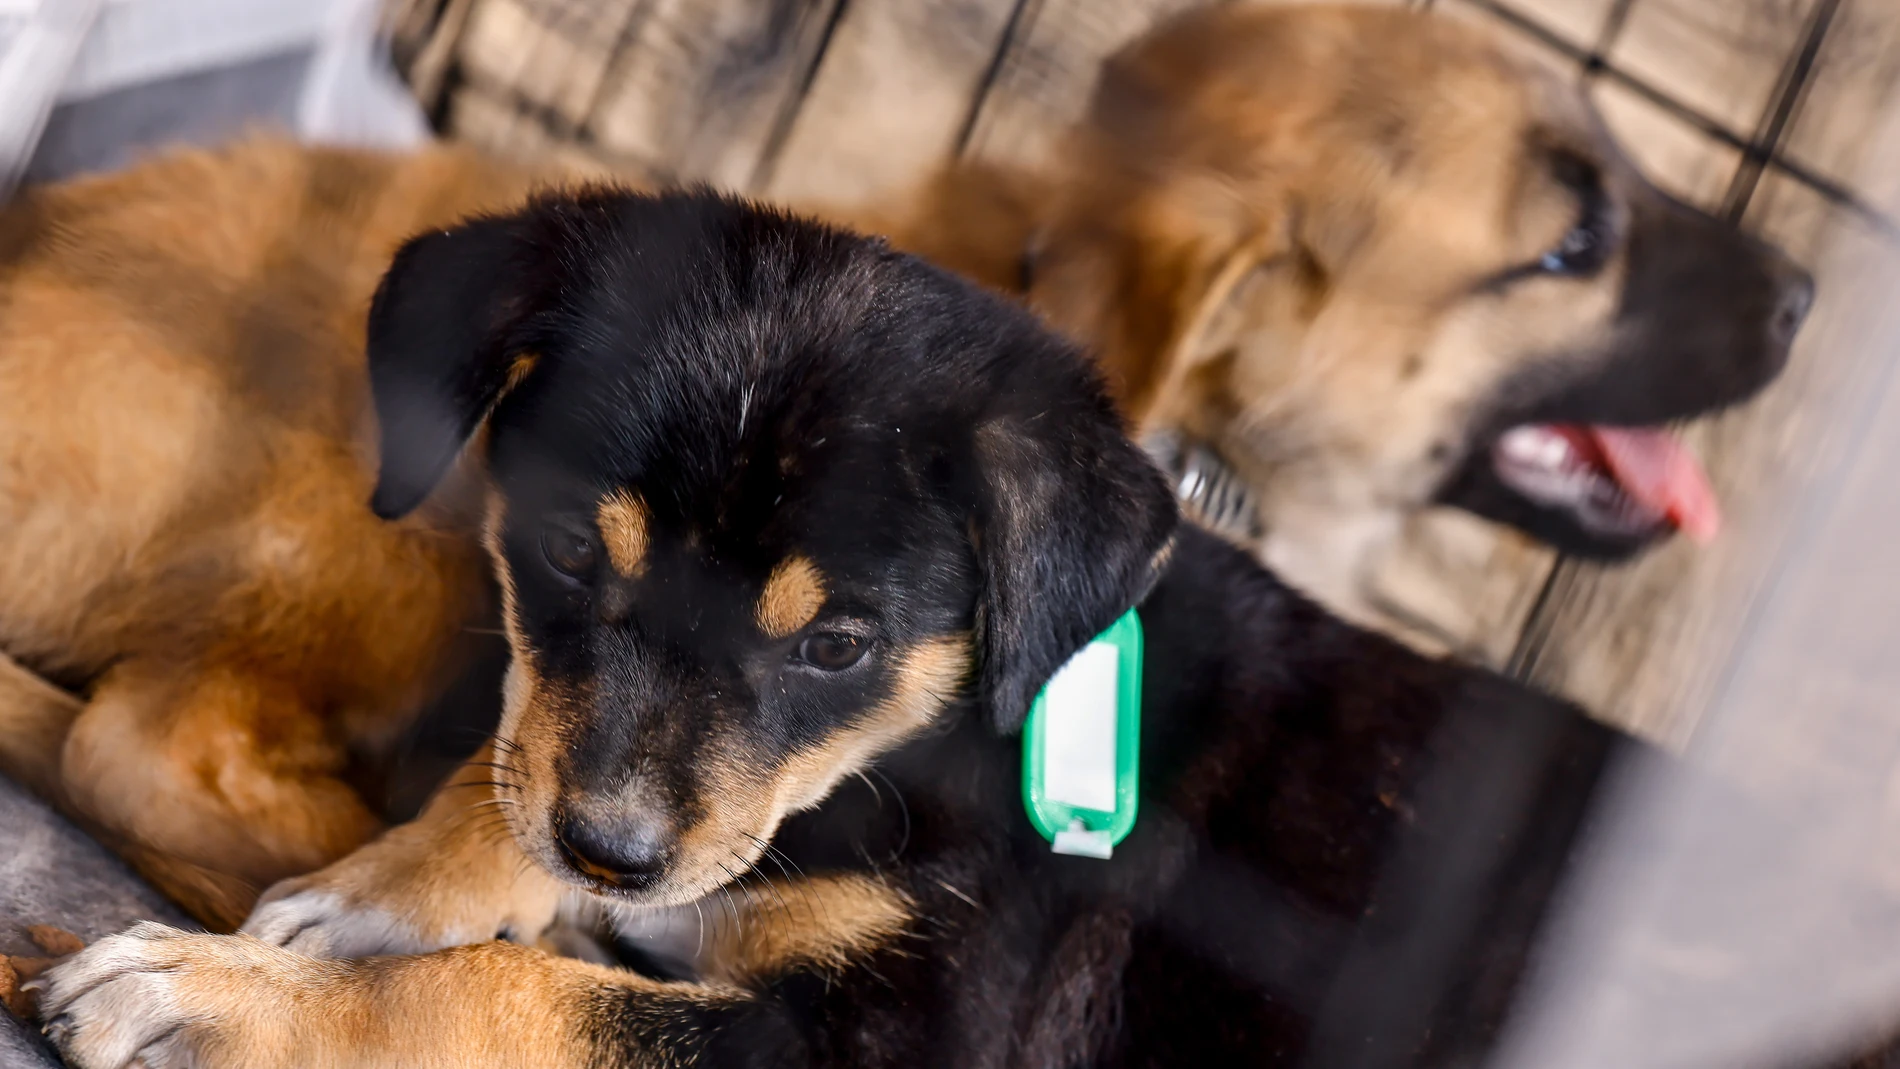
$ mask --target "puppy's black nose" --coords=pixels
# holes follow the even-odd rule
[[[1776,303],[1772,312],[1769,325],[1772,340],[1779,345],[1786,346],[1791,344],[1811,309],[1815,295],[1815,283],[1812,275],[1804,269],[1789,263],[1779,274],[1777,281]]]
[[[580,872],[615,886],[637,889],[649,885],[663,873],[671,857],[675,833],[669,820],[657,814],[630,813],[596,819],[568,812],[556,822],[555,839],[567,862]]]

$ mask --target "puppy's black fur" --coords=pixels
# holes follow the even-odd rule
[[[904,807],[855,781],[821,808],[789,822],[776,842],[808,871],[865,864],[866,856],[905,874],[929,933],[926,948],[899,945],[867,964],[866,988],[795,976],[778,987],[826,1043],[824,1064],[981,1064],[1005,1052],[1020,1065],[1455,1065],[1483,1052],[1512,997],[1529,944],[1601,772],[1618,750],[1637,745],[1559,703],[1473,669],[1428,660],[1330,617],[1222,542],[1187,527],[1171,568],[1139,608],[1148,638],[1144,665],[1142,818],[1108,863],[1054,855],[1021,814],[1019,743],[984,730],[979,717],[894,753],[879,765]],[[974,909],[945,883],[979,899]]]
[[[503,724],[516,752],[546,747],[546,805],[515,816],[513,830],[531,859],[606,898],[650,903],[686,879],[690,833],[746,806],[707,778],[737,763],[759,782],[873,719],[904,688],[913,650],[968,635],[974,660],[932,703],[929,724],[876,762],[877,781],[846,779],[819,804],[759,830],[803,876],[862,872],[899,889],[912,910],[904,933],[840,967],[792,964],[754,983],[742,1006],[671,1005],[636,987],[580,1008],[599,1064],[642,1065],[659,1036],[708,1065],[1454,1065],[1482,1050],[1513,992],[1528,944],[1602,766],[1624,742],[1567,706],[1475,669],[1428,660],[1335,620],[1214,537],[1178,525],[1166,485],[1123,433],[1087,361],[1020,311],[932,268],[863,240],[708,195],[561,197],[410,244],[393,266],[372,315],[372,367],[386,438],[376,508],[395,515],[421,501],[482,422],[501,509],[491,532],[518,646],[556,712]],[[1146,630],[1140,823],[1108,862],[1053,855],[1022,813],[1019,725],[1035,690],[1091,636],[1136,603]],[[775,565],[794,556],[816,563],[824,603],[791,635],[763,633],[752,608]],[[599,503],[622,492],[640,504],[642,558],[633,571],[609,568]],[[867,651],[841,670],[811,663],[807,640],[843,635]]]

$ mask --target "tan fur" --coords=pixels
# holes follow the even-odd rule
[[[747,985],[797,969],[835,970],[890,944],[912,923],[912,904],[900,892],[870,876],[840,875],[787,881],[779,887],[750,889],[716,925],[702,961],[703,982],[665,982],[500,941],[480,941],[425,953],[351,960],[297,953],[261,940],[185,933],[150,923],[106,939],[52,973],[41,1007],[59,1018],[67,1054],[82,1065],[122,1061],[116,1029],[127,1026],[172,1040],[223,1065],[316,1067],[378,1065],[484,1067],[567,1066],[591,1063],[605,1038],[644,1035],[647,1049],[626,1051],[628,1068],[672,1069],[689,1063],[686,1030],[651,1028],[688,1012],[730,1006],[752,997]],[[259,993],[268,993],[272,1007],[260,1006]],[[501,855],[473,860],[507,862]]]
[[[356,961],[311,958],[253,939],[194,934],[147,923],[95,945],[74,966],[56,971],[50,998],[80,1036],[74,1054],[82,1064],[99,1064],[114,1047],[108,1014],[129,1006],[189,1047],[213,1041],[217,1064],[321,1069],[375,1065],[483,1067],[560,1067],[587,1064],[598,1048],[599,1031],[631,1023],[604,1019],[616,1006],[601,997],[614,992],[639,993],[656,1015],[731,1002],[745,996],[736,989],[708,984],[668,983],[503,942],[460,946],[425,955],[380,957]],[[658,1039],[628,1069],[680,1067],[684,1052]],[[261,1013],[255,998],[263,990],[282,998],[281,1009]]]
[[[1511,58],[1488,34],[1456,21],[1373,7],[1308,7],[1300,10],[1236,7],[1118,56],[1105,75],[1116,100],[1167,110],[1159,139],[1133,144],[1134,124],[1105,107],[1074,135],[1070,181],[1059,183],[1038,303],[1101,348],[1112,377],[1137,419],[1150,420],[1157,387],[1180,340],[1213,325],[1206,304],[1234,293],[1235,254],[1265,275],[1253,283],[1326,293],[1265,317],[1302,332],[1329,331],[1311,367],[1283,366],[1282,375],[1329,373],[1338,363],[1382,365],[1377,393],[1394,394],[1400,363],[1460,308],[1473,283],[1551,248],[1576,217],[1574,203],[1528,165],[1531,152],[1561,145],[1594,157],[1612,152],[1574,92],[1549,73]],[[1560,341],[1602,321],[1600,307],[1567,314],[1578,287],[1555,283],[1531,294],[1531,309],[1504,307],[1496,318]],[[1493,369],[1468,365],[1524,362],[1524,337],[1511,336],[1471,352],[1446,346],[1444,358],[1468,378]],[[1314,315],[1344,298],[1354,314]],[[1263,302],[1243,291],[1236,295],[1243,315]],[[1218,352],[1222,338],[1208,337],[1191,349]],[[1297,365],[1278,353],[1249,363]],[[1585,285],[1613,295],[1618,278]],[[1412,420],[1443,417],[1419,404]],[[1432,270],[1421,270],[1418,253],[1430,253]]]
[[[1056,175],[967,157],[948,162],[896,191],[864,203],[821,198],[795,204],[794,208],[862,232],[884,235],[897,245],[999,292],[1020,292],[1025,251],[1035,246],[1037,231],[1046,219],[1054,195]]]
[[[522,353],[515,357],[509,366],[508,372],[498,397],[504,397],[513,392],[533,371],[541,360],[538,353]]]
[[[46,799],[62,799],[64,792],[56,766],[45,757],[58,752],[70,726],[85,706],[79,698],[56,687],[6,656],[0,656],[0,768]]]
[[[37,672],[84,686],[86,703],[64,730],[7,724],[6,771],[29,780],[57,778],[52,793],[122,841],[139,869],[204,920],[226,927],[241,919],[258,888],[341,855],[375,832],[378,824],[340,777],[349,749],[385,742],[454,667],[462,623],[481,610],[480,561],[455,491],[404,523],[381,523],[364,506],[373,477],[373,433],[362,358],[367,303],[392,250],[414,231],[519,200],[531,176],[445,149],[397,159],[254,140],[217,153],[181,152],[123,173],[26,193],[0,215],[0,456],[0,649]]]
[[[398,827],[325,870],[277,885],[266,903],[313,891],[335,896],[339,909],[382,911],[374,923],[391,926],[382,934],[390,945],[421,949],[481,941],[504,929],[532,938],[553,925],[567,890],[538,866],[526,864],[510,832],[509,820],[525,778],[495,746],[485,747],[444,785],[417,819]]]
[[[785,817],[818,804],[844,779],[932,722],[952,698],[971,665],[971,646],[968,635],[954,635],[925,642],[901,653],[894,694],[848,728],[834,734],[818,746],[796,752],[775,769],[752,768],[743,751],[731,749],[725,759],[704,770],[711,787],[703,793],[711,803],[707,820],[682,834],[682,850],[718,861],[736,848],[748,864],[757,860],[757,844],[746,838],[749,833],[765,840]]]
[[[258,911],[268,937],[272,910],[308,894],[332,900],[330,917],[368,926],[379,947],[422,951],[482,941],[499,929],[529,941],[584,903],[525,859],[516,837],[496,833],[496,807],[507,808],[505,788],[489,796],[481,787],[495,773],[487,752],[470,763],[420,817],[322,871],[281,885]],[[705,928],[695,943],[701,969],[710,980],[742,984],[794,968],[834,969],[887,945],[907,927],[913,916],[911,902],[897,889],[860,874],[749,880],[712,915],[691,914]],[[353,945],[332,941],[292,946],[294,950],[333,955],[353,953]]]
[[[319,941],[298,947],[312,953],[353,953],[360,938],[384,948],[423,950],[482,939],[502,928],[530,939],[575,905],[580,892],[551,878],[544,867],[555,851],[546,828],[556,786],[553,755],[563,743],[566,704],[575,699],[536,675],[531,651],[515,660],[507,681],[504,719],[495,744],[471,760],[414,820],[321,871],[280,885],[246,928],[268,938],[311,929]],[[738,747],[712,748],[720,756],[698,770],[709,814],[699,825],[685,830],[668,887],[649,896],[656,905],[689,903],[739,876],[761,859],[764,844],[785,817],[822,799],[840,780],[933,721],[970,668],[970,638],[957,634],[905,651],[893,694],[853,728],[773,769],[750,767]],[[852,882],[796,880],[746,889],[746,918],[733,932],[716,931],[713,960],[734,980],[777,966],[800,954],[822,963],[877,946],[903,925],[909,907],[894,890]]]
[[[617,490],[604,497],[598,507],[596,518],[609,559],[615,571],[624,577],[637,577],[645,572],[645,559],[649,543],[645,505],[625,490]]]
[[[843,779],[932,722],[958,692],[973,663],[973,645],[970,635],[958,634],[926,641],[903,653],[894,693],[849,730],[835,735],[819,747],[797,753],[778,770],[773,795],[776,812],[774,820],[817,804]]]
[[[706,783],[701,793],[708,804],[706,819],[681,833],[682,869],[698,868],[703,879],[697,894],[707,893],[730,876],[734,864],[752,865],[758,861],[766,841],[786,817],[820,803],[844,778],[863,769],[879,756],[930,724],[949,702],[968,671],[972,657],[969,636],[955,635],[927,641],[897,655],[901,658],[893,694],[858,721],[814,747],[796,752],[775,768],[758,768],[741,746],[717,747],[718,757],[698,771]]]
[[[859,721],[813,748],[797,752],[777,767],[759,765],[741,742],[719,737],[708,743],[695,776],[706,813],[701,821],[679,830],[678,856],[663,885],[648,896],[655,904],[688,902],[709,893],[758,861],[767,842],[785,817],[820,802],[840,781],[927,725],[947,705],[969,667],[971,655],[968,636],[958,635],[923,643],[900,654],[899,682],[892,696]],[[565,745],[571,709],[582,699],[534,672],[532,651],[520,646],[509,676],[500,740],[518,785],[506,810],[513,833],[529,856],[549,865],[558,852],[547,831],[558,782],[553,756]]]
[[[216,154],[183,153],[116,175],[29,194],[0,218],[0,621],[0,651],[85,690],[83,709],[39,693],[0,720],[8,771],[33,776],[202,919],[229,925],[264,883],[329,861],[372,834],[376,823],[341,779],[345,753],[387,739],[454,665],[454,638],[480,605],[475,479],[451,488],[415,518],[385,525],[367,512],[374,443],[361,357],[367,297],[403,237],[521,199],[534,177],[451,151],[395,159],[253,141]],[[1096,351],[1138,428],[1180,427],[1213,441],[1266,496],[1267,558],[1338,608],[1351,610],[1353,570],[1441,474],[1439,446],[1487,387],[1546,353],[1606,329],[1622,265],[1590,281],[1538,281],[1480,300],[1475,281],[1554,245],[1575,208],[1525,163],[1544,138],[1625,172],[1573,88],[1508,57],[1479,32],[1401,12],[1235,7],[1120,57],[1104,78],[1120,102],[1082,128],[1058,173],[1029,175],[956,165],[896,204],[855,218],[1000,290],[1019,287],[1023,252],[1034,253],[1030,302]],[[111,938],[83,955],[111,1009],[214,1034],[224,1064],[571,1065],[587,1058],[585,1010],[613,991],[639,991],[654,1014],[743,996],[728,986],[664,984],[491,941],[420,956],[328,962],[251,941],[149,931]],[[292,921],[347,951],[352,927],[373,951],[484,941],[501,929],[531,940],[576,903],[543,866],[557,751],[580,696],[543,677],[514,617],[493,499],[488,532],[514,658],[497,743],[454,777],[417,820],[279,890],[253,922]],[[905,650],[897,693],[859,724],[775,768],[755,768],[731,745],[696,770],[720,804],[687,836],[673,903],[724,886],[783,819],[933,720],[970,668],[967,635]],[[864,876],[733,887],[738,924],[715,923],[709,974],[736,983],[804,966],[826,970],[893,943],[912,917],[903,895]],[[767,634],[792,635],[823,606],[823,576],[768,582],[755,616]],[[646,559],[644,516],[599,516],[615,569],[632,576]]]
[[[1488,33],[1454,20],[1398,9],[1324,5],[1287,8],[1236,6],[1213,11],[1134,45],[1108,63],[1096,110],[1076,132],[1037,219],[1032,304],[1096,351],[1138,430],[1180,429],[1213,443],[1261,495],[1266,559],[1336,608],[1352,613],[1361,558],[1423,507],[1452,464],[1475,405],[1504,379],[1558,351],[1586,349],[1609,332],[1623,275],[1620,259],[1594,279],[1532,279],[1489,293],[1481,283],[1550,249],[1577,220],[1577,204],[1536,161],[1544,150],[1559,147],[1601,164],[1612,186],[1635,175],[1570,83],[1509,53]]]
[[[823,575],[808,557],[794,555],[779,562],[769,575],[755,608],[755,619],[762,632],[773,638],[785,637],[808,625],[823,606],[825,595]]]
[[[890,944],[914,919],[913,905],[900,891],[874,878],[857,874],[840,874],[747,887],[738,904],[738,915],[719,922],[707,972],[712,977],[740,984],[782,974],[796,967],[837,971],[862,956]]]

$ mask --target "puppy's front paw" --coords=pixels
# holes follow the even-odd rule
[[[313,957],[353,958],[387,954],[414,953],[436,948],[420,936],[416,928],[377,906],[311,880],[301,879],[283,883],[256,907],[239,932],[267,943]]]
[[[44,1031],[68,1063],[81,1069],[119,1069],[134,1064],[152,1069],[225,1066],[268,1067],[300,1064],[299,1050],[309,1051],[315,1038],[303,1016],[333,1017],[350,1013],[335,997],[347,964],[314,961],[252,939],[188,933],[149,922],[103,940],[51,970],[37,981]]]
[[[281,882],[267,892],[239,931],[265,942],[316,957],[356,957],[418,953],[501,938],[529,941],[553,924],[563,891],[547,875],[510,859],[468,858],[423,827],[406,826],[313,874]]]

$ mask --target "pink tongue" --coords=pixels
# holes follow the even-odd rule
[[[1698,543],[1707,543],[1715,537],[1721,522],[1718,502],[1698,461],[1672,435],[1660,430],[1589,425],[1587,429],[1619,484],[1632,498],[1669,518],[1682,532]]]

